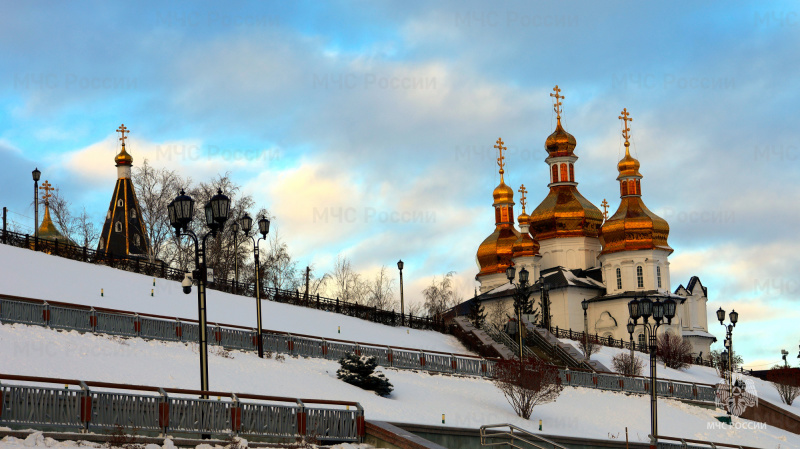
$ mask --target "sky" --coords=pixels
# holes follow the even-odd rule
[[[563,125],[577,140],[576,179],[582,194],[596,205],[607,199],[612,213],[619,204],[616,164],[624,153],[618,117],[623,107],[631,113],[632,150],[641,163],[643,200],[670,224],[672,290],[697,275],[708,289],[709,330],[722,342],[723,330],[712,314],[719,307],[740,312],[733,343],[750,367],[765,368],[780,360],[780,349],[790,350],[790,363],[797,364],[800,248],[796,234],[800,188],[797,118],[800,10],[794,2],[544,2],[416,1],[287,2],[262,0],[250,2],[193,1],[129,2],[5,2],[0,10],[0,202],[23,229],[33,227],[30,171],[35,167],[77,208],[83,207],[101,223],[116,180],[117,127],[123,122],[131,131],[128,147],[136,165],[145,160],[201,182],[227,172],[276,217],[272,222],[300,264],[328,271],[340,253],[351,259],[355,268],[368,275],[403,258],[405,300],[415,303],[432,278],[454,270],[464,296],[474,291],[477,247],[494,229],[491,191],[499,182],[493,144],[501,136],[508,146],[505,181],[515,189],[527,185],[529,213],[547,195],[544,141],[556,124],[549,92],[557,83],[563,91]]]

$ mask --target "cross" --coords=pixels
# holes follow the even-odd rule
[[[499,172],[501,175],[504,174],[504,160],[503,151],[507,150],[507,147],[503,146],[502,138],[499,138],[494,146],[494,148],[498,149],[500,157],[496,160],[500,168]]]
[[[525,210],[527,189],[525,187],[523,183],[518,191],[521,193],[521,199],[522,211],[524,212]]]
[[[124,145],[125,142],[124,142],[128,137],[125,136],[126,131],[127,132],[129,133],[130,131],[126,128],[124,124],[121,124],[119,128],[116,131],[121,133],[121,137],[118,139],[122,141],[123,145]]]
[[[629,130],[627,121],[633,121],[626,109],[625,107],[621,113],[622,115],[617,118],[622,119],[624,123],[624,127],[622,133],[622,134],[625,139],[625,143],[626,147],[629,146],[629,134],[630,128]]]
[[[609,203],[604,199],[601,204],[602,208],[603,206],[604,213],[603,211],[604,219],[605,220],[609,219],[608,218],[608,211]]]
[[[53,195],[49,192],[55,189],[51,186],[51,185],[48,180],[46,180],[39,189],[44,191],[43,200],[45,204],[48,204],[49,200],[52,196]]]
[[[559,100],[564,99],[564,96],[559,94],[562,90],[556,85],[553,90],[556,93],[552,93],[549,95],[555,99],[554,109],[557,114],[557,118],[559,118],[560,120],[561,108],[562,102]]]

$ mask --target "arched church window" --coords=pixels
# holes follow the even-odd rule
[[[642,347],[646,346],[645,345],[645,335],[642,333],[640,333],[637,338],[638,342],[638,346],[639,345]]]
[[[628,191],[627,184],[624,180],[622,183],[621,181],[621,195],[624,196],[628,195]]]
[[[115,224],[115,232],[122,232],[122,225],[120,221],[117,221]]]
[[[568,174],[567,164],[563,162],[560,166],[560,178],[562,182],[567,180],[569,179]]]
[[[100,250],[104,250],[105,246],[104,248],[104,242],[105,241],[101,240],[99,242],[99,248]]]
[[[628,185],[628,190],[629,194],[635,195],[636,193],[635,185],[634,180],[631,179],[627,181]]]
[[[117,207],[123,207],[124,205],[124,201],[121,199],[120,198],[117,202]]]
[[[569,165],[569,178],[570,182],[574,182],[574,166],[571,162]]]
[[[622,283],[621,270],[620,268],[616,268],[616,279],[617,289],[620,290],[622,289]]]
[[[134,235],[134,245],[138,247],[139,245],[140,247],[140,236],[138,235]]]
[[[640,179],[639,181],[637,178],[636,183],[636,194],[641,195]]]
[[[643,274],[643,270],[642,266],[637,266],[636,270],[637,276],[637,286],[638,288],[642,288],[644,287]]]
[[[554,183],[559,181],[558,176],[558,165],[556,164],[555,163],[552,167],[552,182]]]
[[[657,266],[656,268],[657,280],[657,287],[660,288],[662,287],[661,275],[661,271],[660,266]]]
[[[137,218],[136,210],[135,209],[131,209],[130,214],[131,219],[133,219]]]

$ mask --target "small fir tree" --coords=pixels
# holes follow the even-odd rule
[[[343,358],[339,360],[340,368],[337,372],[337,377],[347,383],[369,391],[374,391],[378,396],[387,397],[391,394],[393,387],[383,373],[374,371],[377,366],[377,362],[374,356],[359,356],[352,353],[347,353]]]
[[[481,328],[487,317],[485,310],[480,301],[475,296],[470,302],[469,307],[468,318],[473,325],[477,328]]]

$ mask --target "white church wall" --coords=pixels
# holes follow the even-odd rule
[[[541,269],[545,270],[552,267],[561,266],[568,269],[586,269],[595,267],[599,265],[597,256],[602,249],[599,239],[586,237],[570,237],[568,238],[553,238],[540,241],[540,253],[542,256]]]
[[[614,294],[631,291],[657,290],[664,293],[670,292],[669,264],[666,250],[637,250],[635,251],[622,251],[599,256],[602,267],[603,278],[606,285],[608,294]],[[617,288],[616,268],[621,269],[622,281],[622,289]],[[639,287],[638,278],[638,266],[642,269],[643,285]],[[658,287],[658,272],[660,266],[661,276],[661,287]]]

